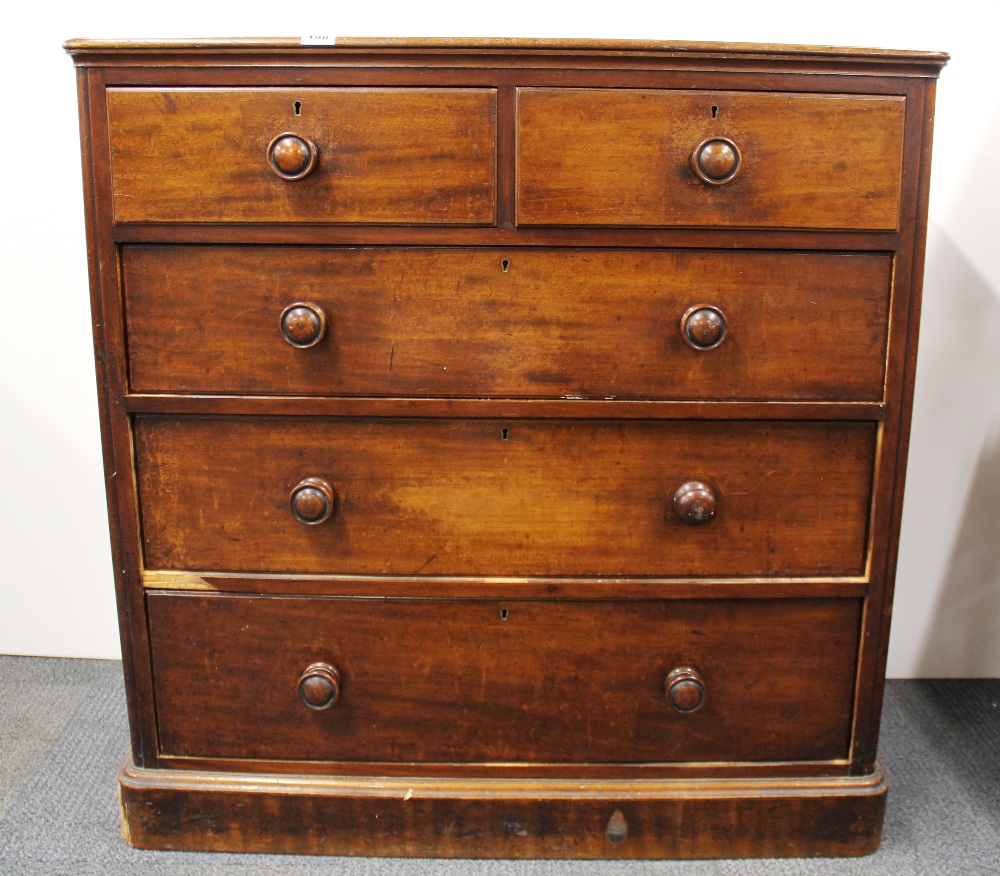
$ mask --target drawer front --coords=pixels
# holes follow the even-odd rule
[[[898,226],[905,98],[738,92],[525,88],[518,91],[518,145],[517,218],[520,225],[744,226],[890,230]],[[691,156],[702,143],[725,139],[731,143],[709,145],[701,166],[720,178],[736,169],[728,183],[703,182],[692,168]]]
[[[876,431],[872,423],[472,420],[387,420],[171,416],[141,415],[135,421],[136,462],[146,568],[153,569],[415,575],[608,576],[713,576],[862,575]],[[293,505],[305,519],[329,518],[319,523],[302,523],[292,512]]]
[[[493,224],[495,217],[495,162],[496,96],[491,89],[389,89],[367,88],[297,89],[272,88],[252,90],[215,88],[175,90],[145,89],[110,89],[108,94],[114,218],[119,223],[166,222],[261,222]],[[283,178],[269,166],[268,151],[275,138],[289,132],[312,144],[316,159],[308,174],[298,179]],[[292,163],[301,156],[287,149]]]
[[[887,255],[577,250],[435,249],[128,246],[123,253],[131,388],[136,391],[167,391],[416,396],[872,400],[882,397],[891,266]],[[704,304],[721,311],[726,324],[717,347],[703,350],[686,341],[681,322],[687,312]],[[320,339],[313,344],[314,332],[287,341],[281,331],[292,304],[307,303]]]
[[[414,762],[629,762],[823,760],[847,757],[861,603],[857,600],[634,602],[525,602],[332,599],[153,593],[147,597],[160,750],[167,755],[240,758]],[[698,703],[697,684],[705,691],[701,707],[679,713],[665,697],[667,675],[683,667],[695,673],[676,699],[687,708]],[[299,680],[310,674],[312,704],[322,706],[332,697],[331,672],[340,688],[335,702],[322,709],[306,706],[299,694]]]

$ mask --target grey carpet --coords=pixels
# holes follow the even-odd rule
[[[121,873],[162,874],[343,874],[347,876],[456,876],[468,874],[538,876],[645,876],[649,874],[743,876],[799,874],[990,874],[1000,874],[1000,681],[895,681],[888,684],[880,754],[892,776],[882,849],[867,858],[691,862],[462,861],[324,858],[147,852],[128,848],[119,836],[114,776],[128,742],[121,671],[118,662],[0,657],[0,874],[108,876]]]

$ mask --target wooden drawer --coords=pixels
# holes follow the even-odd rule
[[[247,89],[195,88],[179,90],[143,89],[109,89],[108,99],[114,219],[118,223],[193,222],[439,223],[489,225],[495,221],[495,163],[496,97],[492,89],[352,88]],[[273,140],[288,132],[313,143],[316,161],[306,177],[285,179],[269,167],[268,152]]]
[[[905,98],[889,96],[859,96],[745,92],[523,88],[518,91],[518,132],[517,221],[521,225],[737,226],[891,230],[898,227],[901,184]],[[735,145],[739,160],[734,178],[721,184],[703,182],[692,169],[691,156],[702,143],[722,137]],[[734,156],[717,145],[714,165],[709,154],[703,165],[720,177]]]
[[[152,592],[148,604],[159,744],[162,754],[199,757],[408,762],[625,762],[823,760],[847,757],[861,607],[860,600],[581,602],[382,600],[223,596]],[[333,705],[317,710],[301,701],[296,687],[307,668],[319,661],[337,672],[340,693]],[[683,714],[667,703],[664,680],[676,668],[694,669],[684,706],[698,703],[694,685],[702,684],[704,700],[698,709]],[[313,689],[313,702],[321,706],[333,691],[328,677]]]
[[[145,566],[150,569],[414,575],[559,576],[854,576],[863,574],[876,430],[873,423],[346,419],[160,416],[143,414],[135,419],[135,447]],[[712,500],[681,486],[702,481],[717,503],[715,518],[701,525],[690,525]],[[297,488],[299,512],[316,518],[328,503],[333,515],[318,525],[301,524],[292,513],[290,497]]]
[[[261,246],[127,246],[123,251],[130,380],[133,391],[217,392],[408,396],[879,400],[883,391],[891,260],[884,254],[803,254],[748,252],[391,248],[291,248]],[[718,308],[727,322],[721,344],[713,349],[696,349],[685,340],[680,323],[686,312],[702,304]],[[281,336],[285,309],[302,301],[310,305],[315,327],[325,320],[325,332],[313,347],[295,348]]]

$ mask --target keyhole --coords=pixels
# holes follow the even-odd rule
[[[508,441],[509,437],[509,428],[502,428],[501,433],[501,437],[502,441]]]
[[[717,105],[711,105],[711,115],[712,119],[716,119],[718,114],[719,108]]]
[[[503,607],[500,611],[500,615],[501,619],[505,621],[506,620],[508,619],[508,613],[509,615],[508,609],[504,608]]]
[[[293,104],[294,113],[297,117],[301,115],[301,111],[302,105],[301,101],[296,100]]]
[[[510,262],[506,259],[502,259],[501,264],[502,272],[505,274],[509,272]]]

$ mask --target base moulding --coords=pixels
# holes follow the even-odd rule
[[[354,776],[350,777],[151,769],[137,767],[129,754],[118,774],[122,832],[127,842],[141,849],[461,858],[534,858],[627,859],[753,857],[857,856],[873,852],[880,843],[888,776],[878,762],[871,775],[821,778],[656,780],[570,779],[491,779]]]

